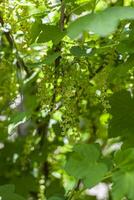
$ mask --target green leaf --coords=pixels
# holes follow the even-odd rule
[[[134,39],[128,38],[129,39],[125,39],[121,41],[117,48],[117,52],[118,51],[123,54],[124,53],[128,53],[133,54],[134,52]]]
[[[65,200],[62,198],[57,196],[53,196],[48,199],[49,200]]]
[[[14,193],[15,188],[14,185],[2,185],[4,186],[0,186],[0,197],[2,197],[2,200],[26,200],[24,198],[19,195]]]
[[[53,196],[60,198],[62,198],[64,196],[65,192],[63,186],[62,187],[61,183],[59,179],[55,179],[55,180],[51,182],[51,183],[46,189],[46,197],[52,199],[50,198],[55,198]]]
[[[126,172],[120,171],[115,173],[114,172],[113,179],[112,194],[113,200],[120,200],[124,197],[128,197],[128,199],[134,199],[134,171],[128,171]]]
[[[42,29],[40,33],[38,38],[37,43],[43,43],[53,40],[51,41],[55,44],[58,44],[63,37],[64,37],[65,33],[65,32],[60,31],[60,28],[59,30],[58,26],[51,25],[47,25],[43,24],[42,27]]]
[[[20,176],[13,177],[12,182],[15,184],[16,192],[25,197],[27,197],[30,192],[37,192],[38,190],[38,185],[36,180],[32,175],[23,173],[24,174],[20,174],[22,175]]]
[[[60,52],[56,52],[51,55],[47,55],[44,62],[42,63],[49,65],[53,63],[56,59],[57,58],[60,56]]]
[[[105,163],[100,160],[101,153],[99,148],[98,145],[80,144],[79,144],[74,147],[74,152],[72,152],[69,159],[66,164],[65,169],[67,172],[69,174],[77,179],[82,179],[86,187],[91,187],[93,186],[102,180],[107,171],[107,167]]]
[[[119,200],[123,198],[123,197],[127,197],[130,199],[134,199],[134,194],[133,190],[134,184],[134,148],[128,148],[130,149],[120,150],[115,154],[114,162],[115,160],[116,168],[119,170],[113,174],[112,179],[113,180],[112,195],[114,200]]]
[[[90,2],[92,1],[88,2],[82,2],[79,4],[74,4],[72,8],[72,12],[78,15],[79,15],[84,12],[87,11],[91,11],[93,7],[94,3],[95,2]]]
[[[6,193],[14,193],[15,189],[15,186],[10,184],[6,185],[4,185],[0,186],[0,194],[8,192]]]
[[[129,19],[134,19],[134,8],[130,7],[111,7],[99,13],[93,14],[89,14],[85,16],[83,16],[72,22],[68,28],[67,32],[69,37],[73,38],[73,39],[77,37],[82,33],[85,31],[91,31],[101,36],[106,36],[114,32],[116,29],[120,20]]]
[[[20,113],[16,113],[12,115],[14,116],[11,116],[10,123],[8,127],[8,133],[11,134],[14,130],[14,129],[20,125],[21,124],[25,123],[27,121],[28,117],[28,113],[26,112],[22,112]]]
[[[30,64],[32,63],[28,63],[29,66],[34,67],[38,67],[42,65],[49,65],[53,64],[57,57],[58,58],[60,56],[60,52],[54,52],[56,53],[49,54],[45,57],[44,61],[34,63]]]
[[[119,83],[127,80],[130,76],[129,72],[128,74],[129,70],[131,70],[133,68],[134,64],[134,59],[133,55],[131,55],[126,62],[123,63],[118,65],[118,66],[112,68],[110,71],[108,80],[111,82],[114,82],[119,84]]]
[[[10,122],[16,124],[21,121],[23,121],[24,118],[27,118],[27,112],[23,112],[19,113],[14,113],[11,117]]]
[[[83,47],[83,49],[78,46],[74,46],[70,49],[70,53],[74,55],[75,56],[79,56],[77,57],[81,56],[84,56],[86,53],[86,51]]]
[[[110,109],[110,113],[112,116],[112,118],[109,123],[109,135],[113,137],[130,135],[134,133],[134,99],[128,91],[123,90],[115,93],[114,93],[110,99],[110,104],[111,108]]]
[[[33,24],[30,31],[30,39],[31,37],[30,41],[31,43],[35,42],[36,39],[40,33],[42,28],[42,23],[40,18],[36,18],[36,20]]]
[[[130,148],[123,150],[119,150],[115,155],[115,156],[114,160],[118,168],[128,170],[134,169],[134,148]]]
[[[84,47],[74,46],[70,49],[70,53],[73,55],[78,57],[83,56],[89,56],[92,50],[92,49],[87,48],[89,47]],[[89,49],[89,54],[88,52]]]

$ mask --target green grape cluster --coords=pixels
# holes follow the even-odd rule
[[[42,107],[45,109],[51,109],[51,104],[52,98],[54,94],[55,90],[54,92],[54,72],[53,67],[52,67],[48,65],[46,65],[43,69],[43,78],[42,76],[41,80],[39,84],[38,91],[38,95],[41,101]]]
[[[89,83],[87,69],[85,65],[85,70],[81,69],[81,66],[74,64],[74,66],[71,65],[70,69],[65,72],[63,77],[62,86],[62,93],[63,109],[62,107],[63,116],[62,127],[64,131],[62,131],[70,136],[68,137],[73,137],[78,139],[79,141],[80,135],[80,115],[86,112],[86,106],[83,106],[81,102],[89,97]]]
[[[3,60],[3,62],[1,62],[0,69],[0,98],[1,96],[0,107],[2,107],[4,110],[5,106],[9,105],[16,96],[17,95],[18,87],[17,81],[16,74],[13,70],[13,67],[11,62],[8,62]],[[8,65],[11,65],[10,70],[8,69],[7,71]]]

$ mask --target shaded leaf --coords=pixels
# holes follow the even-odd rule
[[[2,200],[26,200],[24,198],[19,195],[14,193],[15,188],[14,185],[2,185],[4,186],[0,186],[0,195],[2,198]]]
[[[42,23],[40,18],[37,18],[35,22],[33,24],[31,28],[30,34],[31,42],[31,43],[35,42],[36,39],[40,33],[42,28]]]
[[[50,198],[54,198],[53,195],[56,195],[54,196],[60,199],[62,199],[62,197],[63,197],[65,193],[64,189],[61,184],[59,179],[57,179],[53,181],[46,189],[46,194],[47,198],[52,199]]]
[[[49,200],[65,200],[62,198],[57,196],[53,196],[48,199]]]
[[[42,29],[40,33],[38,38],[37,43],[44,43],[52,40],[54,44],[58,44],[63,37],[64,37],[65,33],[66,32],[59,31],[61,30],[57,27],[59,26],[49,25],[44,25],[46,24],[42,25]]]
[[[81,56],[89,56],[92,50],[93,49],[90,49],[86,47],[73,46],[70,50],[70,52],[72,55],[80,57]]]
[[[21,195],[24,195],[22,196],[27,197],[30,192],[37,192],[38,190],[38,185],[35,178],[31,175],[27,174],[22,174],[22,176],[14,177],[12,181],[15,185],[16,191],[18,193]]]
[[[121,91],[114,93],[110,99],[110,104],[111,108],[110,109],[110,113],[112,116],[112,118],[109,123],[109,132],[110,136],[114,137],[121,136],[127,136],[128,134],[130,135],[134,133],[134,99],[131,95],[130,92],[124,90],[122,91]]]
[[[117,48],[118,51],[123,54],[124,53],[128,53],[133,54],[134,52],[134,39],[133,41],[130,37],[129,39],[121,41]]]
[[[126,62],[123,63],[118,65],[110,70],[109,79],[110,82],[122,82],[128,79],[129,76],[130,78],[129,70],[133,69],[134,64],[134,60],[133,55],[131,55]]]

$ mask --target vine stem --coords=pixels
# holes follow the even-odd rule
[[[53,93],[50,104],[50,110],[47,117],[46,116],[46,120],[43,120],[43,121],[38,128],[38,131],[41,135],[40,146],[42,149],[42,147],[47,140],[49,123],[51,118],[51,113],[52,113],[54,109],[56,96],[57,80],[59,76],[59,71],[58,69],[60,64],[61,58],[61,56],[59,56],[55,59],[54,66],[54,80],[53,87],[54,85]],[[60,15],[59,23],[58,24],[61,31],[65,30],[64,29],[65,12],[65,5],[64,0],[61,0],[61,4]],[[43,170],[44,176],[47,181],[48,178],[50,169],[50,165],[47,158],[48,156],[47,154],[46,159],[46,160],[43,164]],[[53,44],[53,50],[56,52],[61,52],[61,42],[60,42],[54,46]],[[46,191],[45,192],[46,194]]]

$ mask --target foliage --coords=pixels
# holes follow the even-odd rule
[[[14,199],[19,200],[23,200],[25,199],[20,196],[16,194],[14,194],[14,191],[15,189],[13,185],[3,185],[5,186],[0,186],[0,194],[3,200],[5,199],[6,200],[16,200]]]
[[[134,2],[130,0],[37,0],[7,0],[1,1],[0,8],[0,128],[0,199],[5,200],[83,200],[98,199],[92,195],[91,189],[102,183],[107,186],[107,196],[103,198],[116,200],[129,199],[134,200],[134,138],[133,134],[134,130],[134,41]]]

